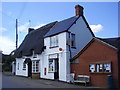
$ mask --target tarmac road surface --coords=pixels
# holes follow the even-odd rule
[[[2,88],[94,88],[92,87],[88,87],[77,85],[67,83],[58,81],[45,80],[41,79],[34,79],[23,77],[15,76],[8,74],[2,74]]]

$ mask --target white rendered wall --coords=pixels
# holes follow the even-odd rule
[[[48,61],[49,57],[49,55],[54,54],[58,54],[59,58],[59,80],[64,81],[66,81],[66,69],[67,71],[66,64],[66,60],[67,62],[66,57],[66,32],[62,33],[56,36],[58,36],[58,47],[54,48],[50,48],[50,37],[45,38],[44,40],[44,44],[46,47],[45,51],[44,52],[44,57],[42,58],[45,58],[41,61],[42,65],[41,63],[42,67],[41,66],[42,69],[42,73],[41,78],[54,79],[54,73],[50,72],[48,72],[49,59]],[[44,68],[48,69],[47,70],[47,72],[45,76],[44,74]],[[59,51],[59,48],[62,48],[63,50],[64,51]]]
[[[24,56],[21,58],[16,58],[16,75],[23,76],[28,76],[28,64],[26,64],[26,70],[23,70],[23,63],[25,60],[25,58],[30,58],[32,60],[30,61],[39,60],[39,73],[41,70],[41,63],[40,62],[42,57],[42,53],[40,56],[40,54],[38,54],[34,56],[37,56],[37,58],[33,58],[33,54],[32,56]],[[19,71],[18,68],[18,62],[19,64]]]
[[[28,76],[28,66],[26,64],[26,70],[23,70],[23,63],[25,59],[20,58],[16,58],[16,75],[23,76]],[[18,62],[19,64],[19,71],[18,68]]]

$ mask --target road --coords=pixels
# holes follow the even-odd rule
[[[64,82],[56,81],[49,80],[37,79],[26,78],[26,77],[15,76],[7,74],[2,74],[2,88],[90,88],[88,87],[77,85],[69,84]]]

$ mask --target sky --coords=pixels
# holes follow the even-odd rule
[[[3,52],[4,54],[8,54],[16,48],[15,45],[15,31],[16,25],[15,27],[16,21],[17,18],[18,20],[18,44],[20,45],[23,40],[27,34],[28,33],[27,30],[31,27],[36,29],[48,23],[56,21],[60,21],[70,17],[75,16],[75,5],[79,4],[80,5],[84,7],[84,15],[87,21],[96,37],[103,38],[109,38],[118,37],[118,3],[116,2],[2,2],[2,11],[0,8],[0,16],[2,16],[2,25],[0,28],[0,44],[1,42],[0,48]]]

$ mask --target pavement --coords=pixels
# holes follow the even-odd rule
[[[52,80],[38,79],[33,79],[25,77],[15,76],[10,73],[10,72],[6,72],[2,74],[2,88],[98,88],[96,87],[90,86],[86,86],[86,87],[82,85],[76,85],[64,82]]]

